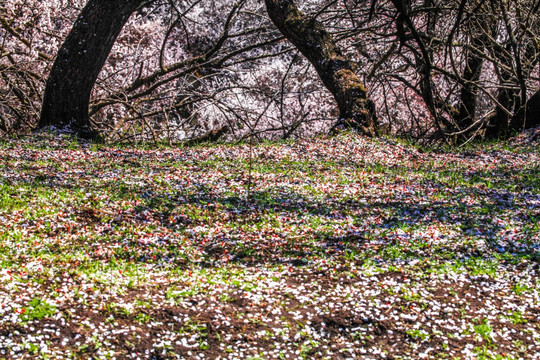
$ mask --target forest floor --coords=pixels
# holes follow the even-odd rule
[[[182,148],[129,148],[79,143],[66,136],[43,135],[0,142],[0,359],[31,358],[170,359],[540,359],[540,143],[530,133],[507,142],[446,151],[421,151],[412,146],[387,139],[371,140],[352,135],[293,142],[250,145],[218,145]]]

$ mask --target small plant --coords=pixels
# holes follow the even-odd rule
[[[319,342],[310,339],[310,340],[305,341],[300,347],[300,355],[302,359],[306,359],[310,358],[310,355],[312,355],[314,351],[320,344]]]
[[[152,320],[152,318],[147,314],[141,312],[136,315],[135,320],[141,324],[145,324]]]
[[[351,338],[356,341],[362,340],[366,337],[365,336],[362,332],[358,331],[355,332],[351,334]]]
[[[57,308],[51,305],[45,301],[39,298],[35,298],[30,301],[27,307],[22,309],[21,320],[25,322],[36,320],[40,320],[46,317],[50,317],[56,312]]]
[[[510,316],[507,316],[508,319],[511,320],[514,325],[527,323],[527,320],[524,318],[522,313],[518,311],[513,311]]]
[[[475,333],[481,337],[483,339],[489,344],[491,344],[493,340],[492,334],[493,330],[487,319],[482,319],[479,324],[475,325],[474,324],[474,329]]]
[[[105,304],[104,309],[107,313],[114,313],[116,311],[117,305],[113,302],[111,303],[109,303]]]
[[[349,261],[353,262],[355,259],[357,255],[357,252],[353,250],[348,249],[344,254],[346,259]]]
[[[474,276],[479,275],[487,275],[492,277],[496,277],[499,263],[498,260],[488,260],[481,258],[471,257],[463,263],[464,267],[468,270],[469,274]]]
[[[403,292],[402,298],[405,300],[412,302],[420,301],[422,298],[418,293],[414,293],[413,291],[405,289],[402,289],[402,294]]]
[[[126,307],[120,307],[121,310],[123,314],[127,317],[131,316],[132,312],[132,310]]]
[[[524,352],[528,349],[523,342],[524,341],[519,340],[515,340],[514,342],[513,340],[513,344],[518,351],[520,352]]]
[[[198,334],[200,338],[204,338],[208,336],[208,334],[206,324],[202,324],[197,322],[193,322],[189,319],[179,331],[180,334]]]
[[[477,347],[473,349],[473,350],[476,355],[476,359],[479,360],[506,360],[513,359],[513,357],[509,357],[504,355],[497,354],[493,354],[493,352],[488,349],[486,345],[482,347]]]
[[[515,294],[519,296],[520,295],[531,290],[528,286],[521,283],[517,283],[512,286],[512,290]]]
[[[83,344],[78,347],[78,349],[80,353],[84,353],[88,350],[90,346],[87,344]]]
[[[103,344],[102,343],[98,338],[97,335],[93,335],[91,339],[94,345],[95,350],[97,350],[101,348]]]
[[[410,329],[406,331],[406,334],[412,338],[414,340],[418,340],[422,341],[427,340],[430,338],[430,335],[426,332],[424,330],[416,329]]]
[[[207,350],[209,347],[208,343],[202,338],[200,338],[199,341],[199,349],[205,351],[203,350]]]
[[[236,299],[232,297],[228,294],[224,293],[219,296],[220,301],[227,303],[228,302],[234,302]]]
[[[34,355],[38,354],[40,348],[39,345],[38,345],[31,343],[25,343],[23,346],[23,348],[28,349],[28,350],[30,354]]]
[[[262,320],[257,318],[249,318],[248,320],[251,324],[255,324],[259,325],[262,324]]]

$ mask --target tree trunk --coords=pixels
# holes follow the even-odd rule
[[[478,93],[478,88],[476,84],[480,78],[484,59],[471,50],[469,54],[467,54],[465,67],[463,75],[463,84],[460,96],[460,105],[457,113],[454,118],[454,120],[459,130],[467,129],[473,125],[476,118],[477,101]],[[480,37],[474,37],[472,40],[472,46],[477,49],[483,49],[484,45],[484,40]],[[476,129],[471,129],[471,131],[464,134],[467,136]]]
[[[377,121],[374,103],[367,96],[367,91],[354,71],[353,63],[346,58],[336,44],[331,36],[320,22],[300,12],[292,0],[265,0],[268,14],[271,20],[285,37],[294,44],[297,49],[309,60],[316,70],[326,88],[331,92],[337,103],[340,113],[340,119],[336,125],[344,125],[355,129],[366,135],[373,136],[377,134],[378,130]]]
[[[52,125],[58,128],[66,128],[76,132],[81,138],[95,138],[99,136],[98,132],[91,127],[88,112],[91,91],[117,37],[131,14],[141,6],[146,0],[90,0],[82,11],[58,53],[47,82],[42,107],[39,128]]]
[[[510,117],[502,107],[497,106],[495,110],[494,115],[488,118],[488,126],[486,129],[485,137],[490,139],[505,138],[509,135],[509,125]],[[518,91],[511,89],[500,89],[496,100],[506,109],[511,112],[516,106],[516,102],[519,101],[518,96]]]
[[[529,80],[538,62],[538,45],[533,33],[529,29],[521,42],[526,44],[524,53],[520,56],[519,47],[515,38],[511,36],[504,45],[495,44],[491,45],[492,56],[505,66],[499,67],[501,85],[497,95],[497,101],[502,106],[496,106],[492,116],[488,120],[485,137],[490,138],[505,138],[517,132],[536,127],[540,125],[540,90],[527,100],[527,93],[524,78]],[[534,24],[530,29],[540,27],[540,17],[536,16]],[[493,26],[492,38],[496,38],[499,33],[496,26]],[[505,3],[500,2],[501,10]]]
[[[528,129],[535,128],[540,126],[540,90],[528,99],[525,108],[520,109],[515,116],[511,119],[510,124],[510,132],[521,132]]]

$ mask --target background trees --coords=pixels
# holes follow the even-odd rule
[[[72,66],[50,68],[65,38],[64,48],[77,37],[66,37],[86,1],[49,1],[9,0],[0,5],[0,39],[0,132],[7,133],[37,126],[47,77],[50,72],[49,93],[43,107],[41,125],[55,123],[61,126],[74,119],[86,124],[83,97],[70,95],[89,91],[88,87],[74,85],[96,77],[88,112],[92,125],[104,138],[150,140],[191,138],[212,129],[227,127],[230,138],[308,136],[329,131],[340,117],[350,118],[314,56],[310,58],[305,46],[318,46],[293,40],[289,24],[280,24],[275,12],[267,14],[265,4],[255,0],[207,0],[89,1],[119,12],[113,33],[123,24],[128,13],[132,13],[114,44],[105,41],[99,49],[104,53],[113,46],[100,74],[86,72],[82,78],[73,73],[61,76],[72,88],[54,88],[58,74],[65,74]],[[535,0],[512,2],[497,0],[407,1],[313,0],[300,3],[281,1],[297,6],[320,39],[331,38],[341,67],[347,68],[368,91],[360,91],[361,109],[385,130],[421,139],[463,142],[478,136],[499,137],[539,125],[539,2]],[[51,104],[71,112],[51,112]],[[74,54],[60,52],[58,59]],[[84,56],[71,59],[84,62]],[[94,65],[103,63],[103,55]],[[269,5],[281,2],[268,0]]]

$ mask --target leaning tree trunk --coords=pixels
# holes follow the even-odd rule
[[[268,14],[272,21],[280,31],[313,65],[325,86],[334,96],[340,111],[340,119],[337,125],[344,125],[354,128],[364,134],[372,136],[376,134],[378,130],[377,121],[374,103],[367,97],[367,91],[354,71],[353,64],[342,53],[331,36],[320,22],[300,12],[296,6],[293,0],[265,0]]]
[[[88,112],[91,91],[117,37],[131,14],[148,0],[89,0],[79,16],[57,55],[46,85],[39,126],[43,127],[53,125],[59,128],[69,128],[83,138],[95,138],[99,136],[98,132],[91,127]]]

